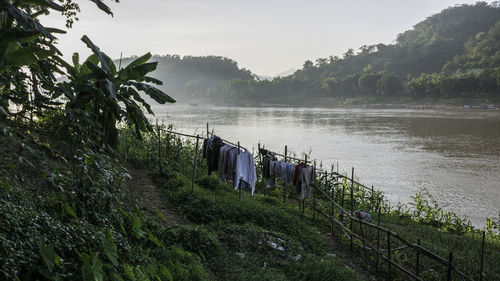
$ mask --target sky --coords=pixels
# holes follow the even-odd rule
[[[349,47],[357,50],[360,46],[380,43],[393,44],[397,34],[409,29],[419,21],[448,7],[464,3],[472,4],[477,1],[454,0],[367,0],[349,1],[327,0],[249,0],[121,0],[119,4],[106,0],[114,13],[112,17],[99,10],[92,2],[80,0],[80,19],[67,34],[59,35],[58,46],[68,61],[74,52],[79,52],[81,57],[86,57],[91,53],[80,39],[85,34],[110,57],[116,58],[147,53],[203,56],[210,55],[224,56],[235,60],[239,66],[250,70],[257,75],[273,76],[287,70],[301,68],[304,61],[336,55],[341,56]],[[42,23],[47,26],[65,29],[64,17],[57,13],[42,18]]]

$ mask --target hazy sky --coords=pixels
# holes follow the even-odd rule
[[[149,51],[154,54],[207,55],[219,55],[228,57],[238,62],[240,67],[244,67],[259,75],[267,75],[272,76],[291,68],[300,68],[305,60],[342,54],[349,48],[357,49],[363,45],[382,43],[389,44],[393,42],[397,35],[429,16],[457,3],[473,3],[477,1],[455,0],[360,0],[356,1],[318,0],[252,0],[248,1],[228,0],[123,0],[118,4],[107,1],[115,14],[113,18],[97,9],[93,3],[82,0],[80,19],[66,35],[60,35],[59,47],[68,59],[76,51],[85,56],[91,53],[80,39],[85,33],[111,57],[118,58],[122,51],[124,56],[140,55]],[[44,24],[54,27],[64,27],[63,17],[55,13],[43,20]]]

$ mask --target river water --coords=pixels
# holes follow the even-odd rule
[[[443,208],[469,218],[475,226],[485,226],[485,217],[497,218],[500,212],[500,110],[442,109],[335,109],[313,108],[258,108],[208,107],[181,105],[153,106],[156,117],[164,122],[174,124],[177,131],[206,134],[206,122],[210,123],[210,129],[223,138],[235,142],[239,140],[244,147],[256,149],[259,142],[268,149],[283,153],[285,145],[298,156],[310,152],[313,159],[321,160],[324,166],[330,167],[332,163],[339,163],[340,172],[351,173],[351,167],[355,167],[355,177],[364,184],[382,190],[392,204],[410,202],[413,194],[420,188],[426,188]]]

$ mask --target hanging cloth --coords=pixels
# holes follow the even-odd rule
[[[239,153],[236,158],[236,169],[234,185],[236,191],[239,187],[243,188],[247,188],[251,189],[251,194],[253,195],[255,190],[255,186],[257,179],[255,166],[252,154],[248,151],[244,151]]]
[[[314,168],[311,166],[303,166],[299,173],[298,182],[299,187],[300,185],[300,194],[299,198],[300,200],[304,200],[310,197],[311,193],[311,186],[315,175]]]

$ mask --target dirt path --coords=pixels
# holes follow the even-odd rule
[[[167,202],[162,199],[161,192],[151,178],[147,169],[142,168],[129,164],[126,167],[132,177],[133,178],[126,183],[126,201],[128,209],[133,210],[136,203],[140,206],[141,210],[151,217],[155,217],[160,223],[166,227],[170,226],[185,225],[190,223],[186,219],[180,216],[173,206],[169,206]],[[162,215],[158,216],[158,211]]]

